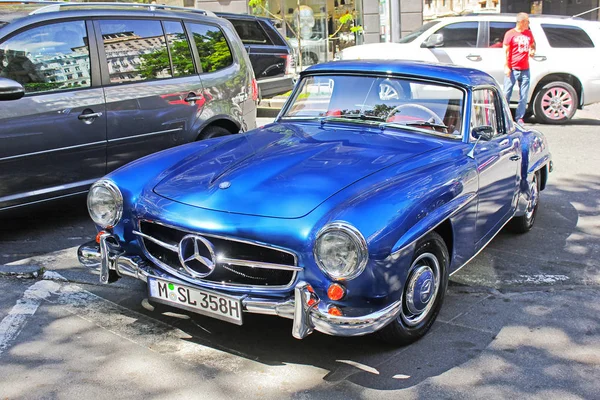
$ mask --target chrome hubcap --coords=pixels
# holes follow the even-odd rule
[[[417,325],[427,317],[432,308],[439,290],[440,276],[440,270],[439,263],[435,255],[428,253],[424,253],[417,258],[412,264],[404,293],[402,311],[400,317],[405,324],[411,326]]]
[[[539,200],[539,196],[536,177],[534,176],[531,183],[530,184],[530,198],[528,204],[526,215],[527,220],[531,220],[535,211],[536,206]]]
[[[544,115],[550,119],[558,120],[560,119],[567,118],[574,106],[573,99],[570,94],[566,89],[558,87],[559,88],[551,88],[544,93],[542,97],[541,104]]]

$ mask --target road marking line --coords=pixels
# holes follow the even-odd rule
[[[8,314],[0,323],[0,356],[18,336],[24,327],[28,318],[34,315],[42,301],[60,289],[60,284],[56,282],[48,280],[42,280],[35,283],[25,291],[22,298],[17,301]]]

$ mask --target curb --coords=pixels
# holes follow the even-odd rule
[[[260,118],[275,118],[278,114],[280,112],[280,108],[268,107],[263,107],[259,106],[258,108],[257,106],[257,117]]]
[[[0,277],[14,277],[28,279],[36,279],[44,273],[44,267],[37,266],[31,265],[0,265]]]

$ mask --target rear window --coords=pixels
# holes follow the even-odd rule
[[[540,24],[547,37],[549,43],[552,48],[591,48],[595,47],[591,39],[585,31],[579,27],[562,25],[546,24]]]
[[[189,25],[191,30],[198,53],[203,72],[214,72],[225,68],[233,63],[233,57],[223,32],[216,26],[193,23]]]
[[[233,25],[236,31],[244,44],[271,44],[267,36],[262,28],[256,20],[252,21],[231,19],[230,21]]]

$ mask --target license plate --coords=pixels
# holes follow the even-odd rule
[[[238,325],[242,325],[242,308],[241,299],[233,296],[229,296],[210,291],[190,287],[176,283],[161,280],[153,278],[148,278],[148,286],[149,296],[154,300],[158,302],[222,320],[233,323]]]

